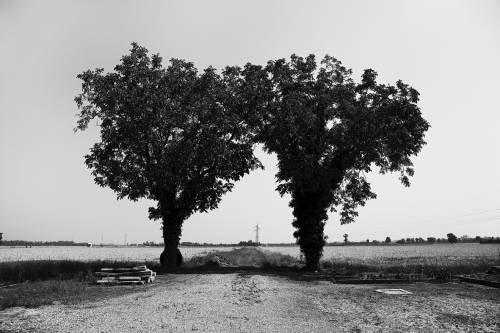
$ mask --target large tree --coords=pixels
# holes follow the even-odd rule
[[[448,242],[452,244],[455,243],[457,243],[458,239],[453,233],[448,233],[447,236]]]
[[[306,268],[313,270],[318,269],[325,238],[323,231],[329,209],[339,212],[341,224],[352,223],[358,214],[357,208],[364,205],[367,199],[376,198],[365,175],[375,167],[380,173],[399,172],[402,185],[409,186],[409,177],[414,173],[410,157],[418,153],[424,144],[424,134],[430,126],[423,118],[417,105],[419,93],[399,80],[395,86],[376,83],[377,73],[371,69],[365,70],[359,84],[352,79],[352,71],[346,68],[335,58],[326,55],[318,66],[314,54],[304,58],[292,55],[290,61],[283,59],[271,61],[264,67],[248,64],[243,69],[235,68],[233,76],[239,76],[239,81],[232,80],[233,91],[237,92],[240,105],[259,142],[263,143],[266,150],[277,155],[279,171],[276,176],[278,183],[277,189],[281,195],[290,194],[294,217],[293,226],[297,229],[294,234],[306,259]]]
[[[98,119],[100,126],[100,139],[85,157],[85,163],[91,170],[97,184],[115,190],[119,199],[126,198],[133,200],[144,198],[156,201],[157,205],[149,209],[149,218],[161,219],[165,249],[161,255],[162,263],[169,269],[175,269],[179,241],[183,222],[195,212],[204,212],[217,207],[222,195],[233,188],[233,183],[261,164],[253,154],[253,144],[234,100],[236,96],[229,89],[227,73],[219,74],[210,67],[199,73],[192,63],[172,58],[167,68],[162,67],[162,59],[158,54],[150,56],[145,48],[133,43],[129,54],[124,56],[113,72],[105,74],[103,69],[89,70],[77,76],[82,80],[82,93],[75,98],[80,111],[76,130],[85,130],[92,119]]]

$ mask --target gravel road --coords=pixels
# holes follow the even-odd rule
[[[0,332],[250,332],[468,332],[498,332],[500,327],[500,293],[499,289],[462,284],[417,284],[397,286],[363,285],[335,285],[327,281],[300,281],[273,275],[260,275],[244,273],[225,274],[185,274],[163,275],[150,287],[138,287],[138,291],[127,295],[90,302],[69,305],[57,304],[36,309],[15,308],[0,312]],[[403,288],[414,293],[408,296],[379,294],[373,290],[383,288]]]

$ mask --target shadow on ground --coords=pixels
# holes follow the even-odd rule
[[[232,274],[248,274],[268,276],[275,276],[287,278],[291,280],[302,281],[327,281],[331,280],[333,276],[331,272],[312,272],[306,271],[299,267],[265,267],[243,266],[219,267],[202,267],[182,267],[174,272],[165,272],[160,269],[157,273],[160,274]]]

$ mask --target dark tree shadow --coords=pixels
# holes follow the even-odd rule
[[[157,272],[159,275],[170,274],[245,274],[280,277],[296,281],[331,281],[333,276],[331,272],[312,272],[304,270],[302,267],[268,267],[264,266],[260,267],[250,266],[221,266],[217,267],[206,265],[208,266],[188,267],[180,267],[174,272],[167,272],[160,268]]]

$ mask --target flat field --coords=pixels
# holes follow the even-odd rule
[[[323,259],[328,261],[332,259],[357,263],[378,263],[387,261],[391,262],[401,260],[408,261],[429,260],[467,261],[479,259],[485,259],[489,260],[500,259],[500,244],[458,243],[460,244],[442,244],[367,246],[328,246],[324,248]],[[158,261],[159,254],[163,250],[159,247],[93,247],[63,246],[35,247],[29,248],[0,246],[0,262],[34,260],[77,260],[82,261],[105,260],[128,261]],[[181,251],[185,259],[215,251],[227,251],[233,249],[225,247],[181,247]],[[261,247],[262,250],[276,252],[300,258],[300,251],[298,246],[284,246],[282,247]]]

